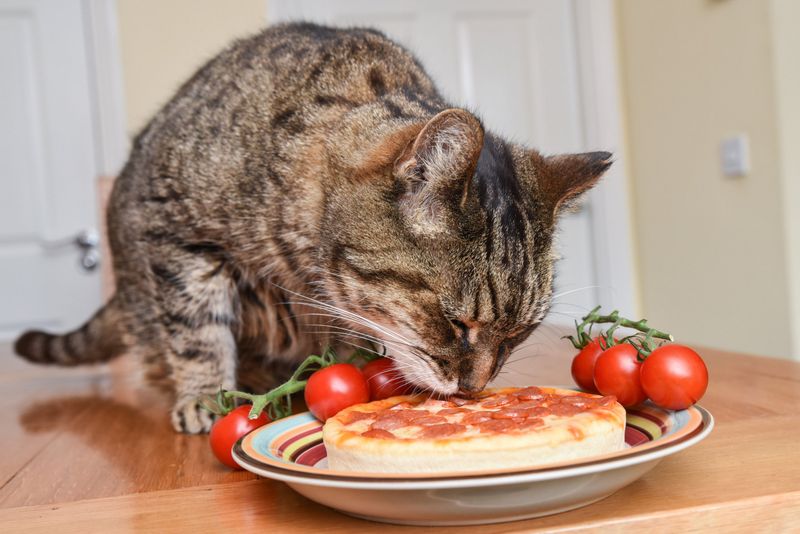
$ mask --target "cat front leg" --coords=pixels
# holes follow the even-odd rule
[[[195,434],[208,432],[214,421],[213,414],[201,406],[201,401],[206,396],[215,394],[220,388],[235,389],[236,357],[234,339],[229,328],[219,325],[205,325],[200,327],[194,327],[191,334],[175,336],[172,341],[168,359],[172,368],[172,375],[175,386],[175,399],[171,414],[172,425],[176,431]]]
[[[175,399],[171,414],[172,424],[176,431],[194,434],[208,432],[213,424],[213,415],[201,406],[203,396],[215,394],[219,388],[236,389],[236,346],[233,330],[236,322],[235,285],[227,272],[224,259],[174,248],[155,255],[150,267],[155,281],[155,297],[161,311],[160,321],[164,329],[166,345],[163,349],[175,392]]]

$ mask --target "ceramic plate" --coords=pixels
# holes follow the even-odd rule
[[[706,437],[713,427],[713,417],[699,406],[676,412],[646,405],[627,410],[626,449],[617,452],[566,463],[542,465],[536,467],[495,471],[470,471],[415,475],[334,471],[327,468],[326,454],[321,435],[322,424],[307,412],[271,423],[247,435],[234,446],[233,458],[245,469],[265,477],[283,481],[308,498],[348,514],[377,521],[421,525],[465,525],[515,520],[551,514],[579,507],[600,500],[639,478],[655,466],[660,459],[691,446]]]

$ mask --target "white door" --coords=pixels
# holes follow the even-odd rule
[[[6,339],[29,327],[62,330],[76,326],[89,317],[101,302],[99,271],[85,269],[81,263],[83,249],[74,243],[78,233],[98,227],[95,194],[96,165],[90,97],[85,4],[79,0],[0,0],[0,338]]]
[[[586,151],[605,147],[584,147],[579,88],[574,6],[567,0],[410,0],[392,2],[369,0],[268,0],[269,21],[304,20],[344,26],[360,25],[376,27],[412,50],[419,58],[446,97],[456,104],[477,110],[487,127],[511,139],[534,147],[547,154]],[[597,271],[592,235],[592,206],[588,200],[581,211],[563,218],[560,225],[558,246],[563,258],[557,266],[556,294],[565,293],[554,307],[554,311],[578,316],[598,303]]]

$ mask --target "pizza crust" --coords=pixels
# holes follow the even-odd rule
[[[438,428],[449,432],[459,426],[460,432],[440,437],[423,437],[426,425],[409,424],[390,429],[391,433],[384,438],[384,432],[369,432],[380,415],[391,418],[393,411],[425,409],[435,417],[441,409],[453,411],[448,400],[428,400],[426,396],[396,397],[350,407],[331,418],[324,424],[323,435],[330,469],[343,471],[396,473],[436,473],[450,471],[492,470],[535,466],[577,459],[616,451],[624,448],[625,409],[613,399],[553,388],[505,388],[485,391],[480,398],[457,407],[467,412],[445,415],[446,422],[436,421],[431,426],[442,424],[455,426]],[[523,390],[537,389],[543,393],[544,399],[535,422],[529,417],[530,426],[520,422],[511,430],[499,432],[491,430],[492,422],[481,433],[481,425],[457,424],[470,412],[497,412],[514,407],[486,408],[480,405],[494,399],[511,398]],[[578,413],[563,415],[547,413],[548,407],[566,398],[579,405],[581,396],[591,405]]]

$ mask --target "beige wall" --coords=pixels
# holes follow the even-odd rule
[[[643,308],[648,319],[674,333],[679,339],[737,350],[787,357],[791,352],[789,280],[786,207],[782,201],[784,183],[780,144],[771,12],[771,3],[751,0],[620,0],[618,6],[629,147],[634,194]],[[752,173],[744,178],[725,178],[719,167],[719,143],[725,136],[745,132],[750,138]],[[790,58],[798,62],[798,48]]]
[[[118,0],[119,35],[122,60],[128,131],[132,136],[141,129],[149,119],[170,97],[174,92],[196,69],[222,49],[233,39],[256,31],[266,24],[266,1],[260,0]]]

